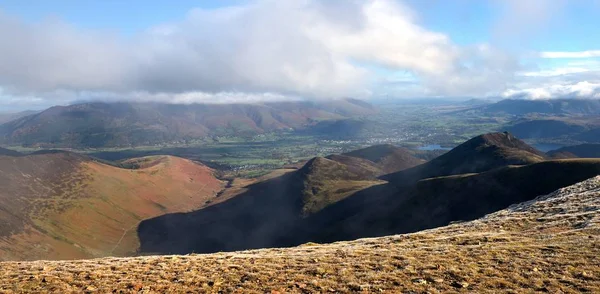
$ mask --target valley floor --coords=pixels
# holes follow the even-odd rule
[[[303,293],[322,292],[427,292],[431,293],[464,292],[525,292],[574,293],[585,292],[600,293],[600,190],[600,176],[526,203],[516,205],[478,220],[412,234],[367,239],[323,245],[311,244],[285,249],[267,249],[203,255],[168,256],[151,256],[131,258],[108,258],[91,260],[67,261],[0,262],[0,293],[25,292],[142,292],[146,293],[185,292]]]

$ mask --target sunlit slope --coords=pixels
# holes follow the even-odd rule
[[[129,258],[110,258],[75,261],[0,263],[0,289],[8,292],[73,291],[137,293],[139,291],[165,293],[188,292],[225,293],[346,293],[350,292],[417,293],[563,293],[600,292],[600,215],[600,178],[596,177],[531,201],[515,205],[477,220],[412,234],[375,238],[321,245],[315,243],[289,249],[268,249],[204,255],[156,256]]]
[[[34,155],[19,157],[0,157],[0,259],[66,259],[131,254],[140,246],[136,236],[135,229],[141,220],[166,213],[188,211],[198,208],[218,193],[224,184],[213,176],[212,170],[204,166],[184,159],[166,156],[137,159],[140,170],[123,169],[100,163],[80,155],[61,153]]]

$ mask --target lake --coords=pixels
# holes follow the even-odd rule
[[[537,144],[532,144],[533,147],[543,152],[546,152],[559,149],[566,146],[565,145],[548,143],[539,143]]]
[[[559,149],[565,146],[565,145],[549,143],[538,143],[536,144],[531,144],[533,147],[543,152],[546,152]],[[419,150],[429,151],[438,150],[450,150],[453,148],[443,147],[438,144],[429,144],[431,145],[427,145],[416,148]]]
[[[419,150],[429,151],[438,150],[450,150],[453,148],[443,147],[441,145],[435,144],[429,144],[431,145],[427,145],[416,148]]]

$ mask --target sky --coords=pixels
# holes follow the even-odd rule
[[[0,112],[48,107],[82,101],[154,101],[174,103],[206,102],[211,103],[244,102],[296,99],[335,99],[349,97],[364,99],[447,98],[511,98],[534,99],[563,98],[600,98],[600,0],[343,0],[211,0],[207,1],[77,0],[47,1],[37,0],[2,0],[0,7]]]

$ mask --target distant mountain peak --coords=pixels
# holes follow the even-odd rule
[[[410,169],[387,175],[381,178],[401,185],[413,183],[418,180],[432,177],[481,172],[508,165],[521,165],[534,163],[542,161],[547,158],[544,153],[534,148],[507,132],[499,132],[480,135],[469,140],[446,153],[428,162]]]
[[[505,131],[505,132],[488,133],[476,137],[459,146],[471,147],[472,146],[484,147],[489,146],[495,146],[499,148],[515,149],[519,149],[536,154],[541,156],[545,156],[544,153],[532,147],[516,137],[510,133]]]

